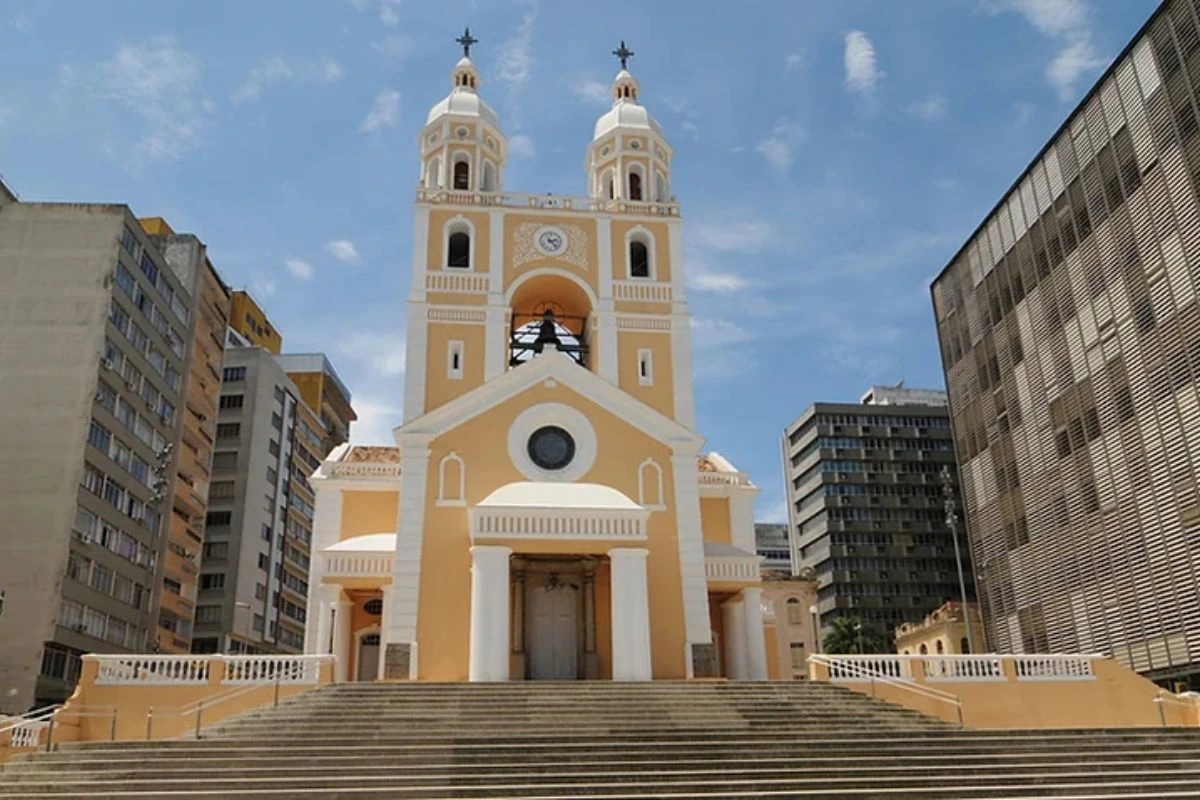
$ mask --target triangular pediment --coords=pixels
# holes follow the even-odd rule
[[[398,427],[394,431],[397,443],[432,439],[445,433],[531,388],[549,381],[553,381],[575,391],[649,436],[677,451],[697,452],[704,441],[703,437],[630,395],[608,381],[582,367],[568,356],[556,351],[547,351],[449,402]]]

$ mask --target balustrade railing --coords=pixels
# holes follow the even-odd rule
[[[490,284],[490,275],[463,271],[465,272],[430,272],[426,274],[425,287],[427,291],[465,293],[475,293],[488,291]]]
[[[706,578],[713,580],[755,580],[760,577],[761,569],[761,560],[756,556],[752,558],[740,557],[706,557],[705,562]]]
[[[616,199],[607,199],[520,193],[463,191],[418,187],[416,191],[416,202],[455,205],[476,205],[539,209],[561,211],[584,211],[678,217],[680,213],[678,203],[671,201],[640,201]]]
[[[393,554],[387,554],[331,554],[327,555],[326,568],[326,574],[332,576],[370,576],[391,575],[393,563]]]
[[[653,281],[619,280],[612,283],[613,296],[615,300],[650,302],[671,302],[673,295],[671,283]]]
[[[102,655],[96,657],[99,662],[96,683],[111,685],[148,685],[203,684],[208,681],[212,656],[172,655],[136,655],[122,656]]]
[[[248,655],[244,656],[224,656],[225,674],[222,684],[257,684],[278,682],[284,684],[314,684],[318,682],[321,662],[328,656],[293,656]]]
[[[40,742],[43,732],[49,727],[50,723],[48,719],[38,719],[18,724],[11,730],[10,747],[23,749],[28,748],[36,748]]]
[[[1092,661],[1097,656],[1053,655],[1022,655],[1012,657],[1015,663],[1017,680],[1026,681],[1078,680],[1095,678]]]
[[[1001,660],[998,656],[984,655],[965,655],[961,656],[936,656],[922,657],[922,661],[926,678],[931,681],[1001,681],[1005,680],[1001,664]]]
[[[861,681],[868,680],[873,676],[882,676],[895,679],[912,680],[911,660],[902,657],[883,655],[839,655],[825,657],[830,670],[830,680],[835,681]]]

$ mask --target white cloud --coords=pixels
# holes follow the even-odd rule
[[[61,74],[63,86],[68,89],[80,88],[101,102],[111,103],[140,118],[144,130],[126,157],[134,169],[146,160],[172,160],[203,145],[209,109],[200,94],[200,64],[194,55],[182,50],[171,37],[154,37],[147,42],[119,47],[112,58],[80,70],[65,65]]]
[[[402,34],[389,34],[382,40],[372,44],[372,48],[389,60],[399,61],[408,57],[414,49],[414,42],[410,36]]]
[[[400,398],[399,392],[395,402],[375,396],[354,393],[353,406],[358,418],[351,424],[350,435],[351,442],[355,444],[393,446],[395,442],[393,432],[394,428],[402,422],[403,410],[399,402]]]
[[[1022,127],[1029,123],[1035,109],[1034,105],[1030,103],[1019,102],[1013,104],[1014,119],[1012,124],[1016,127]]]
[[[11,109],[0,105],[0,127],[4,127],[13,116]]]
[[[1057,90],[1061,99],[1068,100],[1073,96],[1076,80],[1083,74],[1103,67],[1107,62],[1096,53],[1089,39],[1080,38],[1068,45],[1056,55],[1047,68],[1047,77]]]
[[[791,73],[800,69],[804,65],[806,58],[806,52],[802,50],[796,52],[790,53],[785,56],[784,65],[784,70],[785,74]]]
[[[22,14],[19,14],[13,18],[11,22],[12,27],[21,33],[27,35],[31,33],[33,29],[32,23],[28,17]]]
[[[741,276],[733,273],[709,272],[695,272],[690,274],[688,282],[691,288],[700,292],[708,292],[720,294],[730,294],[744,291],[753,286],[752,282]]]
[[[536,16],[536,2],[528,2],[524,4],[527,9],[515,34],[503,42],[498,50],[495,74],[497,79],[515,87],[523,86],[530,78],[532,63],[532,40],[533,26]]]
[[[326,243],[325,250],[331,255],[338,260],[345,263],[359,263],[360,257],[355,245],[352,241],[344,239],[332,240]]]
[[[347,357],[361,361],[368,367],[373,375],[384,377],[393,377],[403,375],[405,370],[406,352],[404,335],[385,331],[386,332],[355,333],[345,338],[341,343],[340,350]]]
[[[264,277],[260,275],[252,278],[250,282],[250,290],[253,295],[261,297],[270,297],[276,294],[277,288],[277,283],[274,279]]]
[[[392,89],[383,89],[377,95],[370,110],[359,126],[359,132],[370,133],[394,126],[399,122],[399,92]]]
[[[570,82],[570,89],[573,95],[581,102],[598,105],[606,105],[612,102],[609,88],[606,84],[587,76],[578,76]]]
[[[851,30],[844,36],[844,63],[846,75],[845,82],[848,89],[855,92],[863,93],[870,92],[884,74],[877,65],[875,48],[866,34],[858,30]]]
[[[292,275],[299,280],[304,281],[308,281],[312,279],[314,275],[314,270],[311,264],[298,258],[289,257],[285,261],[285,266]]]
[[[397,10],[400,4],[400,0],[381,0],[379,7],[379,19],[385,26],[394,27],[399,24],[400,20]]]
[[[757,144],[755,150],[776,169],[782,171],[788,169],[793,161],[793,149],[805,138],[805,131],[800,125],[786,118],[782,118],[775,125],[770,136]]]
[[[698,383],[728,380],[756,369],[757,360],[753,352],[742,346],[753,340],[750,333],[733,322],[719,318],[693,317],[690,324],[694,351],[694,377]]]
[[[722,252],[755,252],[775,236],[775,228],[769,223],[761,220],[739,221],[729,221],[713,220],[709,222],[700,222],[688,228],[689,244],[700,249],[710,249]]]
[[[515,158],[533,158],[536,153],[534,142],[528,135],[522,134],[513,135],[509,140],[509,155]]]
[[[939,120],[945,116],[948,108],[945,98],[939,95],[932,95],[921,102],[909,105],[905,110],[907,114],[917,119],[928,121]]]
[[[750,341],[752,337],[748,331],[731,321],[718,318],[702,317],[693,317],[690,323],[693,347],[698,351],[727,347],[731,345],[746,343]]]
[[[788,508],[786,500],[775,499],[768,502],[765,500],[760,504],[764,509],[756,515],[757,521],[769,523],[788,523]]]
[[[246,79],[231,95],[232,101],[237,104],[255,101],[276,84],[287,82],[303,85],[325,86],[336,82],[344,76],[345,70],[338,62],[326,55],[315,59],[287,59],[281,56],[272,56],[261,59],[250,71]]]

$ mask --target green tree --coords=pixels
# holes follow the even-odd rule
[[[830,654],[869,654],[890,652],[885,643],[884,638],[876,628],[866,625],[857,617],[839,617],[834,619],[823,641],[823,652]]]

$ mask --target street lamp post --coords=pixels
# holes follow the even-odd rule
[[[950,530],[953,543],[964,623],[966,628],[968,648],[972,654],[976,653],[973,631],[968,608],[962,557],[958,537],[958,519],[956,498],[950,469],[947,464],[942,470],[941,475],[943,486],[945,521]]]

